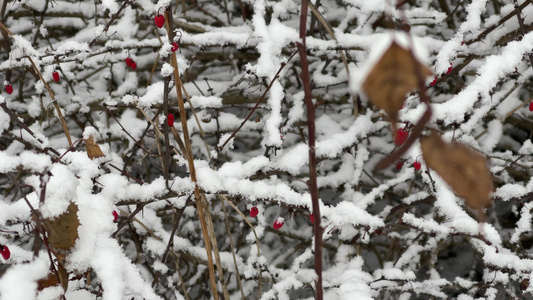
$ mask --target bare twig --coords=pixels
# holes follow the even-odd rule
[[[235,253],[235,249],[233,243],[230,224],[229,225],[228,217],[225,206],[224,199],[221,199],[221,203],[224,215],[225,224],[227,232],[228,239],[229,241],[233,259],[235,267],[235,271],[237,279],[237,284],[238,284],[242,299],[245,300],[245,295],[243,289],[240,275],[236,258]]]
[[[236,134],[244,125],[251,117],[260,104],[263,100],[268,92],[271,88],[276,79],[278,79],[280,73],[284,68],[289,61],[296,55],[297,51],[296,51],[288,58],[287,62],[282,63],[280,67],[275,75],[271,80],[265,91],[255,105],[250,111],[246,117],[241,123],[232,133],[227,139],[221,146],[217,146],[216,151],[219,152],[228,144],[230,140],[234,138]]]
[[[124,9],[132,2],[129,0],[125,0],[122,4],[120,8],[118,10],[112,17],[106,25],[103,30],[103,32],[107,32],[109,28],[117,18],[119,16],[123,9]],[[92,47],[94,44],[98,39],[98,37],[96,37],[89,43],[89,47]]]

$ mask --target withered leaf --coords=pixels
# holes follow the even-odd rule
[[[41,291],[46,288],[58,285],[61,285],[65,292],[68,288],[69,274],[65,267],[64,267],[66,256],[65,254],[57,253],[59,252],[54,252],[57,259],[57,264],[58,262],[57,268],[55,272],[50,272],[47,277],[42,279],[38,280],[38,290]]]
[[[94,140],[93,136],[89,136],[89,138],[85,139],[87,155],[92,160],[95,158],[103,157],[105,156],[101,150],[98,144],[95,143]]]
[[[68,289],[69,274],[64,266],[64,259],[60,261],[59,262],[59,257],[58,260],[58,266],[57,271],[59,276],[59,280],[61,285],[66,292]]]
[[[421,146],[424,160],[429,167],[434,170],[453,188],[457,195],[465,200],[467,205],[473,209],[481,212],[481,217],[483,217],[483,209],[490,206],[491,200],[490,195],[493,189],[492,180],[492,175],[487,166],[486,158],[481,154],[464,145],[457,143],[445,143],[437,133],[432,132],[430,136],[421,139]]]
[[[55,273],[51,272],[50,272],[46,278],[41,278],[43,279],[38,280],[38,290],[41,291],[46,288],[49,287],[59,285],[59,281],[58,277]]]
[[[394,41],[389,48],[383,55],[370,72],[362,86],[365,93],[375,105],[386,112],[392,123],[394,131],[396,130],[396,123],[398,116],[398,112],[401,108],[405,100],[406,94],[414,89],[418,86],[418,71],[423,78],[433,74],[428,68],[419,62],[413,59],[410,52],[397,44]]]
[[[78,208],[74,203],[70,203],[67,211],[59,216],[52,219],[44,219],[44,225],[46,230],[48,234],[48,241],[50,245],[55,249],[69,250],[74,246],[75,242],[78,237],[78,228],[80,224],[79,220],[77,216]]]

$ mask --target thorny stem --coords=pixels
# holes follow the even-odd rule
[[[309,4],[309,0],[302,0],[300,20],[300,36],[301,42],[297,44],[300,57],[301,70],[301,77],[305,95],[304,99],[307,109],[308,142],[309,154],[309,180],[308,185],[310,190],[314,220],[314,234],[315,242],[314,246],[315,270],[317,277],[315,283],[316,293],[315,298],[318,300],[323,300],[322,275],[322,233],[323,229],[319,226],[321,218],[320,214],[317,183],[317,171],[316,173],[317,164],[315,146],[315,107],[312,101],[312,95],[307,56],[306,39],[307,12]]]

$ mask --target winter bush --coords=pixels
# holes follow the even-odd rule
[[[0,75],[2,86],[0,118],[0,253],[0,299],[439,299],[515,299],[531,297],[530,278],[533,274],[531,216],[533,194],[532,153],[533,4],[529,1],[316,0],[309,4],[305,27],[300,24],[302,2],[290,0],[147,1],[3,0],[0,12]],[[464,145],[486,158],[492,181],[491,205],[484,211],[476,211],[470,201],[425,162],[419,140],[432,132],[438,132],[446,143]],[[394,41],[411,54],[393,61],[403,64],[416,58],[434,74],[422,78],[421,84],[407,94],[398,115],[397,128],[407,132],[413,145],[401,148],[391,117],[368,96],[363,87],[368,75]],[[415,75],[392,65],[395,81]],[[483,176],[476,173],[468,175],[469,162],[456,178]],[[312,193],[319,193],[320,212],[313,208]],[[432,116],[423,123],[428,108],[424,97],[429,98]],[[378,171],[376,165],[391,158],[393,163]],[[437,160],[447,166],[447,156]]]

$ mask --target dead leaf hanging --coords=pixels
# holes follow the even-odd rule
[[[101,150],[98,144],[95,143],[94,140],[93,136],[90,136],[86,139],[85,139],[87,155],[92,160],[95,158],[103,157],[105,156]]]
[[[377,63],[372,69],[362,86],[365,93],[375,105],[386,112],[392,123],[394,131],[396,131],[396,124],[398,116],[398,112],[402,107],[406,97],[406,94],[416,88],[418,85],[419,72],[423,79],[433,73],[430,70],[418,61],[414,59],[409,51],[400,46],[394,41]]]
[[[77,216],[78,208],[74,203],[70,203],[70,204],[66,212],[57,217],[50,219],[44,219],[44,223],[46,230],[48,234],[48,241],[50,245],[55,249],[69,250],[74,246],[75,242],[78,237],[78,228],[80,224],[79,220]]]
[[[421,139],[421,146],[424,159],[428,167],[434,170],[453,188],[457,195],[465,200],[467,205],[473,209],[481,212],[480,216],[483,217],[483,210],[489,206],[491,202],[490,195],[493,189],[492,180],[492,176],[487,166],[486,158],[481,154],[464,145],[456,143],[445,143],[437,133],[432,132],[430,136]]]

